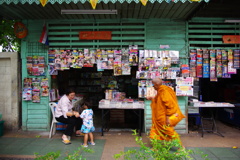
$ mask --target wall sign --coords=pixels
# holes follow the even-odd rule
[[[28,31],[26,27],[23,23],[19,22],[16,22],[14,25],[14,32],[17,38],[25,38],[27,35]]]
[[[112,38],[112,36],[111,31],[83,31],[79,32],[79,39],[82,40],[111,40]]]
[[[223,35],[222,40],[223,38],[223,43],[234,44],[240,44],[240,35]]]

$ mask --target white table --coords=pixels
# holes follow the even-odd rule
[[[204,133],[205,132],[210,132],[215,133],[223,137],[225,137],[218,131],[217,126],[215,120],[214,114],[212,108],[216,108],[215,109],[223,107],[225,108],[226,107],[236,107],[233,104],[227,103],[208,102],[197,102],[199,103],[194,103],[194,107],[201,108],[211,108],[210,113],[211,114],[210,117],[205,118],[202,114],[201,112],[203,111],[200,111],[201,120],[202,132],[202,138]],[[203,122],[204,124],[203,120],[208,120],[212,121],[212,127],[210,128],[205,128]]]

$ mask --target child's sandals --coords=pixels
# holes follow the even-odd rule
[[[84,145],[84,143],[82,143],[82,146],[86,148],[88,147],[88,145]]]
[[[94,142],[90,143],[92,142],[88,142],[89,145],[95,145],[95,143]]]

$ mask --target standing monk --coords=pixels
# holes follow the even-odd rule
[[[160,78],[156,78],[152,80],[152,81],[154,89],[157,91],[157,95],[154,97],[147,97],[147,99],[152,100],[151,106],[152,112],[152,126],[150,132],[150,139],[166,140],[168,141],[173,139],[177,139],[180,141],[179,135],[177,133],[174,129],[174,128],[175,127],[170,125],[169,116],[170,116],[176,113],[181,117],[181,119],[185,118],[185,117],[181,112],[178,103],[176,95],[173,89],[167,86],[163,85],[162,86],[162,81]]]

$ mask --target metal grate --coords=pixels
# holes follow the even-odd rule
[[[191,21],[188,23],[188,36],[189,48],[191,49],[200,48],[204,48],[209,49],[207,48],[216,49],[220,49],[218,48],[225,49],[235,49],[240,47],[240,44],[224,44],[222,40],[222,36],[225,35],[240,35],[240,23],[224,23],[223,21],[219,20],[212,20],[212,21],[208,19],[202,20],[196,20],[198,19]]]
[[[132,22],[126,23],[118,22],[120,23],[113,23],[99,22],[97,23],[78,23],[56,24],[58,23],[52,24],[50,23],[48,27],[49,37],[49,43],[50,49],[81,49],[85,48],[94,49],[98,48],[101,49],[116,49],[127,48],[131,45],[138,45],[138,49],[143,49],[145,41],[145,23],[136,23]],[[79,31],[112,31],[112,40],[79,40]]]
[[[45,45],[38,42],[28,42],[28,49],[27,56],[31,56],[36,55],[41,56],[45,56],[48,51],[48,46]]]

